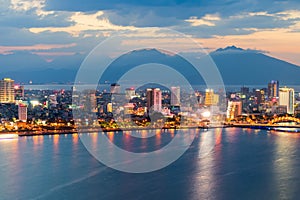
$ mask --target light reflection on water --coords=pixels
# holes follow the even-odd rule
[[[145,200],[149,199],[298,199],[300,192],[298,188],[300,184],[300,134],[271,131],[231,128],[224,129],[212,129],[208,131],[193,130],[184,130],[184,134],[188,134],[192,131],[197,133],[195,140],[187,152],[178,160],[166,168],[158,171],[146,174],[129,174],[116,171],[101,164],[90,155],[81,143],[78,135],[63,135],[24,137],[13,140],[0,140],[0,199],[100,199],[141,199]],[[121,148],[134,152],[145,152],[159,149],[168,144],[177,133],[176,130],[164,131],[153,130],[152,137],[147,138],[147,132],[143,131],[139,132],[144,138],[136,138],[131,136],[130,132],[112,132],[104,133],[110,140]],[[99,147],[98,133],[88,133],[94,149]],[[108,154],[114,153],[107,149]]]
[[[279,192],[279,199],[292,199],[292,195],[293,191],[299,189],[299,185],[291,184],[285,184],[289,182],[293,183],[293,179],[296,174],[299,174],[299,169],[299,163],[297,167],[297,158],[299,162],[299,158],[297,155],[297,152],[299,148],[299,141],[295,140],[295,138],[300,138],[298,134],[290,134],[279,132],[278,135],[282,135],[282,139],[276,140],[275,148],[274,163],[273,162],[276,182],[277,188]]]

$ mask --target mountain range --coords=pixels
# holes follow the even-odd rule
[[[209,54],[219,70],[225,85],[260,85],[265,84],[271,80],[279,80],[282,84],[289,85],[300,85],[300,67],[282,60],[270,56],[265,52],[248,49],[244,49],[234,46],[218,49]],[[79,67],[84,58],[84,55],[74,55],[65,60],[55,60],[48,63],[36,55],[24,55],[24,67],[17,70],[12,69],[1,72],[0,78],[9,77],[21,83],[27,83],[31,81],[34,83],[62,83],[73,82]],[[106,79],[101,81],[115,82],[121,76],[123,72],[129,69],[134,65],[146,63],[151,60],[155,60],[166,65],[172,65],[178,69],[190,65],[185,60],[179,57],[162,52],[155,49],[147,49],[133,51],[128,54],[123,55],[118,59],[113,62],[111,68],[105,72]],[[191,70],[180,70],[188,79],[195,84],[199,84],[204,83],[203,80],[194,78],[195,71]],[[0,65],[7,65],[17,63],[11,61],[6,57],[2,55],[0,58]],[[30,65],[37,65],[42,66],[39,68],[31,68]],[[64,67],[57,68],[64,63]],[[50,66],[57,66],[55,68]]]

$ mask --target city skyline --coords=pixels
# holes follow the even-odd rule
[[[300,167],[300,0],[153,0],[0,0],[0,167],[0,199],[62,199],[147,200],[242,199],[299,199]]]

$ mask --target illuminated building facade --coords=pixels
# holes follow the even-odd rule
[[[255,92],[256,104],[260,104],[265,102],[265,91],[263,89],[259,90],[261,89],[257,89]]]
[[[205,103],[203,103],[207,106],[213,105],[214,91],[211,89],[206,89],[205,94]]]
[[[162,93],[160,89],[158,88],[155,88],[151,89],[147,89],[147,110],[149,111],[151,110],[160,112],[162,107]]]
[[[108,103],[106,108],[106,112],[112,112],[113,110],[113,108],[112,103]]]
[[[0,81],[0,103],[14,103],[15,101],[14,83],[14,82],[15,81],[9,78],[5,78],[1,80]]]
[[[56,94],[52,94],[50,95],[49,96],[49,104],[47,104],[51,106],[49,107],[56,107],[58,103],[57,100],[57,95]]]
[[[91,112],[97,112],[97,100],[95,92],[91,92],[93,93],[90,93],[88,97],[90,102],[90,105],[91,109],[90,107]]]
[[[206,89],[205,94],[205,100],[204,104],[207,106],[211,106],[216,105],[219,103],[219,95],[214,93],[214,90],[212,89]]]
[[[294,101],[295,97],[294,94],[294,90],[293,88],[289,88],[285,87],[286,88],[280,88],[279,91],[279,105],[282,106],[286,106],[287,108],[287,113],[290,114],[294,114]]]
[[[26,122],[27,120],[27,105],[23,104],[19,104],[18,107],[18,118],[21,122],[22,121]]]
[[[242,102],[240,101],[230,101],[228,102],[227,113],[227,119],[231,120],[232,119],[233,119],[242,114]]]
[[[269,100],[278,99],[279,97],[279,81],[276,81],[272,80],[268,85],[268,96]]]
[[[180,104],[180,87],[171,87],[171,105],[174,106],[179,106]]]

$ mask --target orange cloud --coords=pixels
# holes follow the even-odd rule
[[[243,48],[260,49],[270,52],[271,55],[289,62],[296,64],[300,66],[300,32],[293,32],[289,29],[275,29],[271,30],[259,31],[246,35],[235,35],[221,36],[217,36],[213,38],[204,39],[197,39],[197,41],[202,43],[206,47],[214,49],[231,45],[236,45]]]
[[[79,37],[82,32],[87,31],[111,31],[130,30],[134,30],[138,29],[132,26],[120,26],[112,24],[107,18],[103,16],[105,12],[101,11],[96,12],[98,13],[91,14],[87,14],[80,12],[75,12],[69,19],[69,21],[74,23],[75,24],[70,26],[64,27],[47,27],[29,28],[29,30],[33,33],[41,33],[46,31],[53,32],[66,32],[70,34],[75,37]]]

